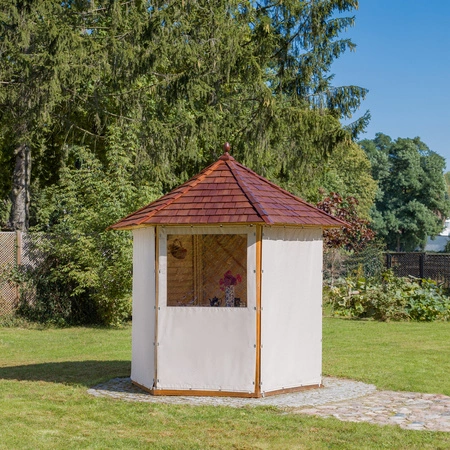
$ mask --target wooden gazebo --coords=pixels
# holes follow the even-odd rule
[[[133,272],[132,382],[156,395],[216,395],[255,397],[321,385],[322,291],[322,232],[324,228],[338,227],[346,224],[275,185],[239,163],[226,151],[219,159],[196,176],[164,196],[111,226],[112,229],[133,230]]]

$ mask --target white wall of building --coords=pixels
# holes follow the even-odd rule
[[[155,227],[150,227],[133,230],[133,305],[132,328],[132,354],[131,379],[135,382],[149,389],[153,388],[154,370],[155,311],[155,291],[156,287],[155,278]]]
[[[321,383],[322,341],[322,229],[305,229],[277,227],[265,227],[263,233],[262,258],[262,307],[261,392],[268,392],[281,389]]]

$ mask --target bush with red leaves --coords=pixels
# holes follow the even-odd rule
[[[327,247],[332,248],[344,248],[347,250],[359,251],[363,249],[374,239],[375,235],[374,231],[369,227],[369,221],[358,217],[357,210],[358,200],[353,197],[348,197],[343,199],[341,195],[332,191],[329,195],[316,205],[320,209],[335,217],[344,221],[349,225],[344,227],[324,230],[324,241]]]

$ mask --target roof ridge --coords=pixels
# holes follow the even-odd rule
[[[170,195],[170,193],[180,189],[180,192],[171,199],[163,204],[158,208],[156,208],[147,215],[141,220],[137,221],[136,225],[140,225],[152,217],[158,212],[170,205],[179,198],[187,192],[194,187],[200,182],[216,168],[215,166],[219,165],[222,161],[218,160],[213,163],[205,168],[200,173],[188,180],[184,183],[171,191],[164,195]],[[186,188],[182,189],[184,185]]]
[[[243,178],[237,173],[233,169],[229,163],[234,163],[240,165],[237,161],[233,159],[234,160],[227,160],[226,163],[229,168],[231,173],[235,179],[244,194],[253,208],[264,222],[267,224],[271,224],[275,223],[271,220],[269,215],[264,209],[258,200],[251,193],[249,188],[247,184]]]
[[[268,184],[277,189],[277,190],[286,194],[300,203],[313,208],[323,215],[331,218],[342,223],[343,225],[348,226],[348,223],[328,213],[309,203],[297,196],[284,189],[267,179],[263,177],[247,167],[236,161],[235,162],[236,164],[262,181]]]

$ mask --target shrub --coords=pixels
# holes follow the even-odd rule
[[[375,234],[369,225],[369,221],[358,216],[358,200],[354,197],[348,197],[344,199],[339,193],[331,192],[329,196],[325,198],[315,206],[318,208],[335,217],[346,222],[346,226],[324,230],[324,243],[326,247],[333,248],[344,248],[349,251],[359,251],[365,248],[375,238]]]
[[[378,277],[366,277],[360,274],[345,278],[339,286],[330,289],[328,296],[334,312],[338,315],[356,318],[371,318],[382,321],[393,320],[412,320],[421,321],[448,320],[450,316],[450,299],[444,295],[442,289],[432,280],[415,280],[407,278],[394,276],[393,272],[389,270],[384,272]]]
[[[70,148],[68,164],[62,169],[59,183],[43,190],[36,204],[37,225],[34,230],[34,236],[39,236],[39,231],[44,237],[35,243],[36,251],[40,256],[39,264],[28,268],[25,275],[27,281],[20,312],[31,320],[61,324],[79,324],[96,323],[108,325],[116,325],[129,318],[131,313],[132,261],[132,241],[130,233],[106,230],[109,225],[154,198],[156,192],[141,185],[138,190],[133,181],[133,165],[126,151],[119,148],[110,148],[104,164],[85,148]]]
[[[408,304],[406,309],[411,319],[421,321],[432,321],[436,319],[450,319],[450,299],[442,294],[442,290],[433,280],[424,279],[414,291],[408,300]]]

